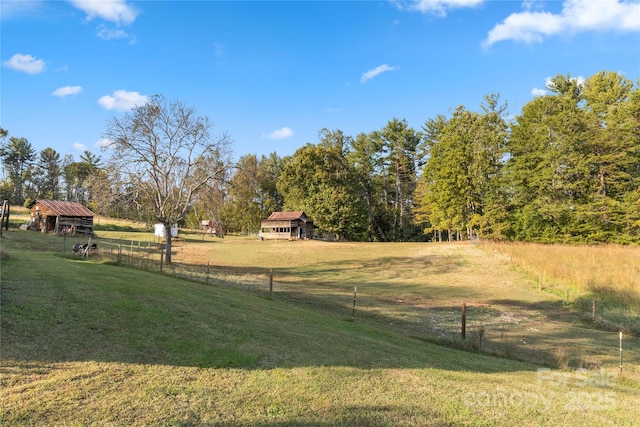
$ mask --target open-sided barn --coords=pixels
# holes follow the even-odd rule
[[[87,235],[92,236],[94,233],[94,213],[89,209],[78,202],[58,201],[42,199],[38,199],[27,205],[30,210],[31,222],[31,229],[38,230],[42,232],[49,232]]]
[[[286,240],[309,239],[313,238],[314,229],[313,222],[306,215],[303,211],[295,211],[291,212],[273,212],[267,219],[262,221],[260,235],[261,239],[277,239]]]

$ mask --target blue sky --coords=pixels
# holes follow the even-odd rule
[[[0,125],[13,136],[27,138],[37,151],[50,146],[62,154],[79,155],[84,149],[104,156],[99,147],[109,118],[118,116],[157,93],[185,103],[213,121],[213,134],[229,133],[236,158],[247,153],[289,155],[308,142],[317,143],[320,129],[341,130],[350,136],[381,129],[393,118],[407,119],[409,125],[418,131],[426,120],[440,114],[447,115],[460,104],[476,110],[486,94],[498,92],[514,117],[532,97],[544,94],[547,78],[560,74],[583,78],[602,70],[615,71],[636,82],[640,76],[640,3],[636,0],[494,1],[474,0],[428,1],[232,1],[101,1],[1,0]]]

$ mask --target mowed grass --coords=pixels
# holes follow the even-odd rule
[[[614,300],[598,299],[595,322],[592,318],[592,299],[598,297],[588,290],[573,285],[567,301],[566,285],[551,287],[549,278],[540,286],[538,274],[533,274],[489,244],[359,243],[308,241],[304,242],[240,240],[228,239],[186,239],[177,244],[174,260],[191,266],[210,264],[212,275],[230,281],[232,287],[244,284],[252,289],[267,289],[267,277],[272,270],[275,296],[344,317],[351,315],[354,289],[357,288],[356,317],[382,325],[393,325],[424,339],[456,346],[462,344],[505,357],[551,364],[595,368],[618,365],[618,330],[624,331],[632,367],[630,373],[640,377],[636,364],[640,362],[638,331],[640,303],[626,301],[618,306]],[[461,307],[464,302],[467,307],[467,341],[460,343]],[[612,261],[608,271],[626,268]]]
[[[195,257],[203,257],[219,268],[244,267],[274,268],[278,292],[273,300],[226,286],[216,286],[60,255],[60,237],[11,230],[2,240],[1,298],[2,425],[292,425],[634,425],[637,421],[638,381],[611,368],[587,372],[544,370],[545,366],[455,350],[427,342],[420,333],[428,323],[411,330],[409,316],[465,300],[506,305],[521,298],[523,307],[543,303],[546,297],[536,291],[534,283],[516,281],[518,273],[501,266],[499,258],[490,266],[479,248],[458,245],[422,246],[334,244],[322,242],[262,242],[230,239],[180,242],[175,260],[195,262]],[[350,308],[354,283],[359,285],[358,313],[352,320]]]

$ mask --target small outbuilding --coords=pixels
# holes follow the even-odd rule
[[[283,240],[290,240],[309,239],[313,238],[314,230],[313,220],[312,222],[303,211],[294,211],[290,212],[273,212],[267,219],[262,221],[260,235],[260,239]]]
[[[52,232],[56,233],[68,233],[72,235],[78,234],[92,236],[94,235],[94,213],[89,209],[83,205],[77,202],[46,200],[48,199],[36,199],[27,206],[30,210],[31,221],[30,228],[33,230],[38,230],[44,233]]]
[[[214,235],[218,237],[223,237],[226,235],[227,231],[226,227],[222,221],[216,220],[201,220],[201,230],[206,233]]]
[[[161,238],[165,238],[166,237],[166,233],[164,224],[160,223],[158,223],[154,225],[154,236]],[[171,226],[171,237],[173,237],[177,238],[179,233],[177,224],[175,224]]]

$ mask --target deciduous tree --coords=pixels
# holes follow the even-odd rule
[[[179,101],[169,100],[162,96],[155,95],[148,103],[136,107],[122,116],[112,118],[104,135],[110,142],[112,173],[117,173],[130,185],[137,190],[136,199],[147,206],[155,221],[164,225],[166,244],[166,262],[170,264],[172,244],[171,227],[184,219],[199,195],[215,180],[220,176],[229,163],[218,163],[219,158],[226,158],[230,147],[230,138],[225,134],[213,139],[210,133],[212,126],[207,116],[198,116],[194,108],[186,106]]]
[[[294,155],[285,159],[283,170],[277,185],[278,190],[284,197],[285,209],[305,211],[313,220],[315,225],[322,231],[334,234],[342,238],[353,240],[361,240],[366,229],[366,209],[362,201],[353,190],[353,178],[345,155],[349,139],[339,130],[332,132],[324,128],[320,133],[320,142],[316,145],[308,144],[296,151]]]

